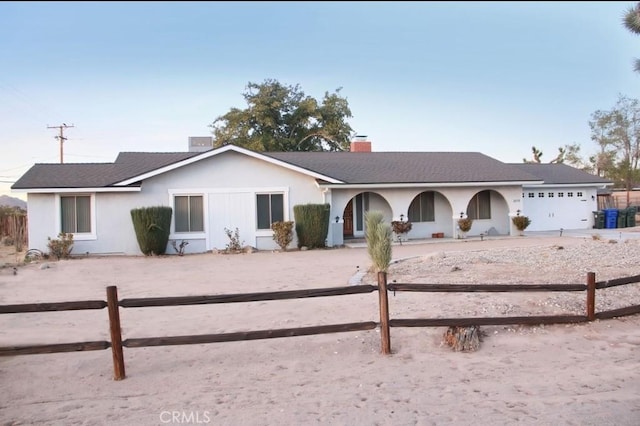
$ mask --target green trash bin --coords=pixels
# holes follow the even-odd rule
[[[636,225],[636,220],[637,208],[636,206],[632,206],[627,208],[627,227],[635,227]]]
[[[594,216],[594,228],[597,229],[604,229],[605,227],[605,215],[604,211],[595,211],[593,212]]]
[[[617,223],[617,228],[625,228],[627,225],[627,209],[620,209],[618,210]]]

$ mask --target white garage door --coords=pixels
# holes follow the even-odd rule
[[[531,225],[526,229],[529,231],[544,231],[564,229],[586,229],[590,227],[592,214],[584,192],[572,190],[568,191],[564,190],[538,190],[525,190],[523,202],[524,210],[531,219]]]

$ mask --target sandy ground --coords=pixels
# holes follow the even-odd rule
[[[127,379],[114,382],[111,350],[0,358],[0,424],[111,425],[213,424],[220,425],[444,425],[640,425],[640,315],[585,324],[529,327],[511,326],[483,327],[485,336],[478,352],[454,352],[442,343],[443,328],[391,328],[392,355],[381,355],[378,330],[240,342],[124,349]],[[356,282],[371,283],[373,274],[364,274],[371,263],[365,247],[336,249],[227,255],[217,254],[159,257],[80,258],[20,266],[14,276],[12,266],[0,268],[0,304],[106,299],[106,286],[117,285],[120,298],[217,294],[343,286]],[[592,253],[582,264],[602,279],[640,274],[638,243],[620,247],[627,260],[594,262],[611,251],[606,242],[564,237],[513,237],[493,240],[394,245],[389,281],[440,282],[466,275],[474,282],[554,282],[585,282],[583,270],[569,269],[567,277],[550,267],[542,267],[542,257],[552,266],[555,255],[543,255],[561,247],[567,253]],[[120,309],[124,338],[202,334],[379,320],[376,292],[369,294],[281,301],[161,308]],[[107,310],[0,315],[0,346],[109,340],[107,314]],[[479,317],[490,307],[512,316],[512,307],[538,314],[565,306],[545,304],[527,293],[519,293],[519,300],[490,299],[491,293],[458,295],[399,293],[389,299],[392,317],[464,316],[477,311]],[[530,252],[534,261],[505,262],[485,261],[492,252],[518,249],[513,258]],[[452,264],[461,266],[462,275],[453,274]]]

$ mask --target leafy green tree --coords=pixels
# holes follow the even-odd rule
[[[218,117],[210,126],[214,139],[214,146],[218,147],[228,144],[235,144],[256,151],[336,151],[349,150],[353,130],[346,120],[352,117],[347,100],[339,95],[340,88],[333,93],[326,92],[321,102],[305,94],[298,86],[284,85],[273,79],[267,79],[261,84],[249,82],[243,95],[248,107],[244,109],[232,108],[228,113]]]
[[[640,33],[640,3],[635,4],[637,5],[627,8],[623,16],[623,21],[624,25],[628,30],[634,34],[639,35]],[[636,72],[640,72],[640,60],[636,59],[635,62],[634,69]]]
[[[592,131],[592,138],[600,147],[600,152],[593,158],[599,173],[615,182],[617,186],[627,189],[627,205],[631,188],[640,182],[640,171],[638,167],[640,160],[640,104],[638,100],[619,95],[617,103],[611,110],[605,111],[598,110],[592,114],[592,119],[589,123]]]

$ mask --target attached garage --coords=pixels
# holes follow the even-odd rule
[[[597,210],[597,203],[592,196],[596,194],[593,189],[562,187],[556,188],[525,188],[523,196],[523,209],[526,215],[535,219],[526,230],[533,231],[540,231],[566,229],[585,229],[593,227],[593,211]]]
[[[522,163],[515,166],[543,180],[544,184],[539,185],[523,186],[522,214],[528,216],[532,222],[526,231],[547,231],[563,229],[591,229],[594,225],[594,216],[593,212],[598,210],[597,194],[599,190],[613,183],[605,179],[563,164],[552,164]]]

